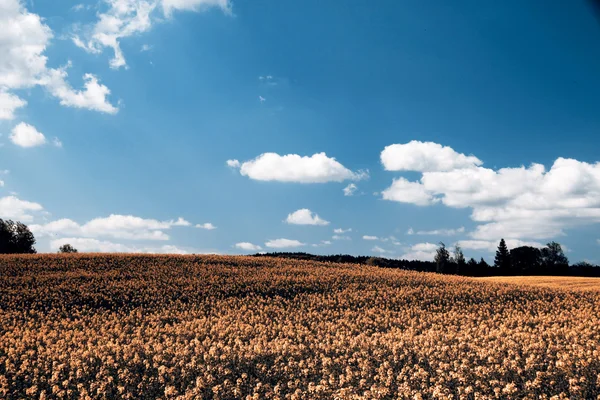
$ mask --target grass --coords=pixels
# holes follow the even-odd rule
[[[587,291],[600,291],[600,278],[573,277],[551,276],[500,276],[494,277],[476,278],[477,280],[498,283],[504,283],[529,286],[544,287],[556,289],[578,290]]]

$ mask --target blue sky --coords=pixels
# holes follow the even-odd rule
[[[492,2],[463,1],[456,4],[416,1],[351,1],[344,3],[316,1],[178,0],[106,0],[89,2],[0,0],[0,25],[6,33],[0,51],[0,217],[25,221],[36,234],[38,251],[54,251],[66,241],[86,251],[118,251],[250,253],[258,251],[296,251],[361,254],[430,259],[436,242],[461,243],[466,256],[491,258],[501,236],[513,247],[524,244],[541,245],[553,239],[563,244],[571,261],[600,261],[600,167],[597,148],[600,143],[600,27],[587,2]]]

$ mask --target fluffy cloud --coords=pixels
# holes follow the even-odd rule
[[[117,109],[110,104],[106,98],[110,92],[106,86],[99,84],[97,78],[89,73],[84,76],[86,83],[83,91],[75,91],[66,81],[66,68],[58,69],[47,68],[47,57],[44,53],[53,35],[51,29],[45,25],[39,15],[29,12],[20,0],[0,0],[0,26],[4,27],[0,44],[0,118],[9,119],[13,117],[14,110],[24,106],[26,102],[8,91],[29,88],[38,85],[43,86],[65,106],[84,108],[106,112],[114,113]]]
[[[96,218],[82,225],[70,219],[62,219],[54,221],[41,225],[31,225],[30,228],[35,235],[44,236],[80,236],[88,238],[105,237],[110,237],[119,239],[136,240],[169,240],[169,236],[163,231],[176,226],[190,226],[189,222],[181,218],[177,220],[164,221],[160,221],[152,219],[146,219],[129,215],[117,215],[113,214],[108,217],[102,218]]]
[[[456,152],[450,147],[431,142],[412,141],[406,144],[395,144],[387,146],[381,153],[381,161],[385,169],[389,171],[418,171],[422,172],[443,171],[449,171],[461,168],[469,168],[483,164],[477,157],[464,155]]]
[[[419,243],[414,245],[407,249],[406,253],[405,253],[399,258],[409,260],[429,261],[433,261],[436,253],[437,245],[431,243],[425,242],[427,243]]]
[[[368,173],[364,171],[352,172],[341,164],[334,158],[327,157],[326,153],[318,153],[311,156],[302,156],[295,154],[281,155],[274,153],[263,153],[254,159],[240,164],[238,160],[230,160],[226,163],[232,167],[239,167],[241,175],[247,176],[251,179],[263,181],[271,181],[305,183],[314,183],[341,182],[345,180],[359,180],[368,177]]]
[[[43,207],[40,204],[23,200],[22,200],[12,195],[0,198],[0,218],[17,220],[23,222],[28,222],[33,220],[33,216],[32,213],[43,211]]]
[[[340,235],[335,234],[337,235],[333,235],[332,238],[334,240],[350,240],[352,239],[348,236]]]
[[[320,218],[317,214],[312,212],[308,209],[300,209],[288,215],[285,221],[289,224],[302,225],[313,225],[324,226],[329,224],[329,222]]]
[[[417,182],[411,182],[402,177],[397,179],[394,179],[392,185],[388,188],[381,192],[383,199],[388,200],[406,203],[410,203],[422,206],[430,205],[436,201],[432,194],[427,191],[423,185]]]
[[[78,238],[64,238],[52,240],[50,242],[50,247],[52,251],[56,251],[63,245],[68,243],[81,252],[98,252],[121,253],[144,253],[167,254],[187,254],[187,251],[172,245],[165,245],[158,247],[133,246],[90,238]]]
[[[332,244],[332,242],[327,240],[321,240],[321,242],[317,244],[312,244],[312,247],[323,247],[328,246]]]
[[[208,230],[213,230],[217,228],[216,226],[215,226],[211,223],[205,223],[201,224],[196,224],[195,227],[198,228]]]
[[[46,143],[46,139],[44,135],[31,125],[21,122],[13,128],[11,134],[9,138],[15,145],[26,148],[34,147],[42,145]]]
[[[16,109],[23,107],[28,103],[24,100],[23,100],[17,96],[8,92],[0,87],[0,120],[12,120],[14,117],[14,113]]]
[[[155,13],[156,8],[160,8],[165,16],[169,17],[174,10],[201,11],[213,7],[219,7],[227,13],[231,11],[229,0],[104,0],[108,8],[103,12],[98,14],[98,21],[91,25],[83,27],[73,38],[74,44],[90,53],[99,54],[106,48],[112,49],[113,57],[109,63],[111,68],[116,69],[127,66],[125,58],[120,45],[122,39],[149,31],[160,18]]]
[[[448,236],[452,236],[466,232],[464,227],[459,227],[461,228],[453,229],[439,229],[427,231],[417,231],[416,234],[419,235],[427,235]]]
[[[378,240],[380,239],[376,236],[364,235],[362,238],[365,240],[374,241],[374,240]]]
[[[343,189],[344,196],[353,196],[357,190],[358,188],[356,184],[352,183],[351,183]]]
[[[261,246],[256,245],[248,242],[239,242],[241,243],[236,243],[235,246],[237,248],[246,251],[258,251],[262,250]]]
[[[266,242],[265,245],[266,247],[273,248],[281,249],[282,248],[291,248],[304,246],[305,244],[297,240],[293,240],[284,238],[280,238],[280,239],[271,240]]]
[[[566,229],[582,225],[600,223],[600,163],[591,164],[572,159],[558,158],[548,171],[542,164],[533,164],[528,167],[503,168],[495,170],[482,167],[474,160],[467,162],[472,156],[454,157],[455,163],[431,163],[429,156],[416,152],[424,159],[420,161],[413,158],[406,165],[417,171],[423,171],[420,181],[410,182],[403,178],[395,180],[390,187],[383,192],[384,199],[420,205],[427,205],[439,202],[449,207],[472,209],[471,219],[481,224],[469,235],[476,240],[496,240],[502,237],[513,239],[545,239],[563,235]]]

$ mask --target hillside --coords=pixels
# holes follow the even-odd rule
[[[0,256],[0,398],[90,398],[343,399],[442,398],[559,398],[590,399],[600,396],[600,293],[558,290],[482,282],[467,278],[357,265],[252,257],[200,256],[100,255],[61,255]]]

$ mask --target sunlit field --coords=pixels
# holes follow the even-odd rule
[[[572,290],[583,290],[600,291],[600,278],[572,277],[550,276],[501,276],[499,277],[492,277],[476,278],[482,281],[513,284],[529,286],[545,287]]]
[[[354,265],[317,263],[271,258],[208,256],[78,255],[0,256],[0,398],[257,399],[381,399],[411,398],[466,399],[600,399],[600,292],[560,290],[477,281],[473,279]]]

